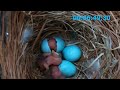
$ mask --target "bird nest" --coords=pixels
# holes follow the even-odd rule
[[[4,12],[4,16],[3,16],[1,20],[2,22],[2,28],[1,47],[0,52],[2,51],[0,58],[1,62],[2,74],[2,78],[7,79],[40,79],[49,78],[49,76],[42,72],[41,73],[39,69],[36,65],[36,58],[41,56],[40,46],[41,40],[42,40],[47,37],[54,35],[61,35],[64,39],[66,43],[66,45],[69,45],[74,44],[79,46],[82,50],[83,54],[79,61],[75,62],[74,64],[75,64],[77,68],[77,72],[74,76],[70,78],[75,79],[110,79],[119,78],[120,62],[120,35],[119,24],[120,26],[119,20],[120,12],[116,11],[62,11],[23,11],[19,12],[17,11],[14,11],[10,12]],[[92,16],[99,15],[110,15],[111,19],[107,21],[103,20],[102,21],[96,20],[73,20],[71,17],[74,15],[82,15],[80,16],[88,15]],[[33,35],[30,39],[29,42],[23,45],[21,42],[22,33],[24,32],[24,27],[27,25],[33,27]],[[4,18],[7,17],[7,24],[3,23],[5,22]],[[6,38],[6,31],[9,34]],[[4,28],[4,25],[7,25],[6,28]]]

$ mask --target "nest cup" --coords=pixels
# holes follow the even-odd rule
[[[73,79],[104,79],[108,78],[110,79],[119,78],[119,71],[120,67],[119,63],[120,57],[120,48],[119,44],[120,42],[119,17],[119,12],[115,11],[111,12],[111,11],[102,12],[104,11],[48,11],[22,11],[20,12],[14,11],[10,12],[6,16],[8,15],[8,20],[7,29],[3,28],[2,28],[1,43],[0,52],[2,52],[0,56],[2,71],[2,78],[7,79],[38,79],[49,78],[49,74],[46,75],[46,72],[40,72],[39,68],[36,65],[36,59],[40,57],[42,53],[40,49],[40,44],[43,39],[46,38],[53,36],[61,36],[65,41],[67,46],[68,45],[78,45],[82,50],[83,54],[81,58],[76,62],[74,62],[77,68],[77,72],[75,76],[71,77]],[[71,17],[74,15],[89,15],[93,16],[98,15],[110,15],[111,19],[106,21],[104,20],[100,21],[96,20],[73,20]],[[28,43],[24,44],[21,44],[21,40],[22,34],[24,31],[24,27],[28,25],[33,28],[33,34]],[[9,34],[7,39],[5,36],[6,30]],[[3,27],[4,22],[3,18],[2,21],[2,25]],[[1,17],[4,18],[6,17]]]

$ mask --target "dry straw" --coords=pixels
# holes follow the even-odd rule
[[[35,64],[36,58],[37,57],[41,55],[40,48],[40,44],[41,40],[52,35],[61,35],[64,39],[65,40],[67,45],[73,44],[77,44],[78,45],[82,48],[83,52],[83,56],[82,57],[79,61],[74,63],[77,67],[78,71],[74,77],[71,78],[80,79],[99,79],[97,78],[104,79],[109,79],[120,78],[120,72],[119,74],[120,68],[120,32],[119,28],[120,22],[120,12],[118,11],[64,11],[13,11],[11,12],[5,12],[7,17],[8,14],[8,22],[7,29],[6,29],[2,27],[2,34],[1,38],[0,47],[0,59],[2,70],[2,78],[7,79],[24,79],[29,78],[33,79],[48,78],[48,76],[45,76],[44,73],[40,72],[38,68],[37,68]],[[83,20],[75,21],[71,19],[72,15],[92,15],[90,16],[99,15],[109,15],[111,16],[111,20],[107,21],[96,21],[98,20],[85,21]],[[22,35],[23,32],[26,25],[33,27],[33,31],[34,33],[32,37],[29,42],[23,45],[20,43]],[[7,30],[9,34],[7,39],[5,35],[5,34]],[[4,20],[2,16],[2,26],[4,25]]]

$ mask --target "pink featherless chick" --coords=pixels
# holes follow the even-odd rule
[[[42,56],[38,59],[40,60],[37,60],[38,66],[39,64],[40,69],[45,70],[45,69],[48,70],[49,68],[49,66],[54,65],[59,65],[62,61],[61,57],[57,54],[59,53],[56,53],[56,52],[52,50],[52,53],[46,56]]]

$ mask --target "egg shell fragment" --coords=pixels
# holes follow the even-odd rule
[[[64,40],[60,37],[55,37],[55,38],[57,42],[57,52],[60,52],[64,49],[65,45],[65,44]]]
[[[51,51],[48,44],[48,40],[46,39],[44,39],[41,44],[41,48],[42,52],[46,53],[50,53]]]

